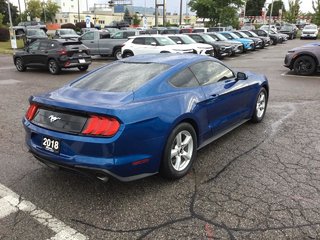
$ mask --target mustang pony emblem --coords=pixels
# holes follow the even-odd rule
[[[53,115],[51,115],[48,117],[51,123],[61,119],[60,117],[57,117]]]

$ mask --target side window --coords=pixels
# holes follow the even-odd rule
[[[154,38],[150,37],[146,37],[148,38],[145,38],[145,45],[152,45],[152,43],[157,43],[157,42]]]
[[[223,35],[228,39],[232,39],[232,36],[231,38],[230,34],[224,33]]]
[[[43,51],[46,50],[47,50],[48,42],[46,42],[42,41],[41,43],[40,41],[39,50]]]
[[[142,45],[146,44],[145,43],[145,38],[135,38],[132,43]]]
[[[203,42],[202,38],[200,36],[196,35],[189,35],[192,39],[199,43],[199,42]]]
[[[190,67],[192,71],[200,82],[200,85],[206,85],[215,83],[219,81],[222,81],[226,79],[232,78],[234,77],[234,73],[228,68],[220,63],[212,61],[206,61],[199,63],[195,64]]]
[[[29,50],[34,51],[38,50],[40,43],[41,42],[37,41],[35,42],[29,46]]]
[[[83,40],[94,40],[94,32],[89,32],[84,35],[82,37]]]
[[[174,77],[169,80],[170,84],[171,84],[175,87],[180,88],[184,88],[200,86],[194,75],[190,70],[191,69],[187,68],[186,69],[181,72],[180,72],[174,76]]]
[[[176,44],[178,41],[182,41],[178,38],[180,37],[170,36],[169,38],[172,39]]]
[[[117,33],[116,33],[111,37],[115,39],[119,39],[123,38],[123,32],[119,32]]]

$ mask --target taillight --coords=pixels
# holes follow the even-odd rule
[[[108,136],[110,137],[116,134],[120,127],[120,123],[114,118],[108,117],[94,116],[90,116],[84,129],[81,134],[92,135]]]
[[[27,120],[31,121],[33,119],[38,108],[39,107],[35,104],[31,104],[29,107],[29,109],[27,111],[25,116]]]
[[[57,51],[58,54],[61,55],[66,55],[67,54],[67,50],[63,48],[63,49]]]

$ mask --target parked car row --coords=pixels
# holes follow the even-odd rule
[[[218,32],[196,33],[174,34],[167,34],[141,35],[130,37],[128,41],[125,42],[121,49],[123,59],[124,58],[141,54],[168,53],[196,53],[211,56],[219,59],[241,53],[245,53],[247,51],[253,51],[257,49],[262,49],[272,44],[274,45],[285,41],[288,39],[288,35],[279,33],[268,34],[265,30],[255,30],[253,31],[245,30],[239,31],[228,31]]]
[[[270,31],[270,35],[266,30],[261,29],[249,31],[249,30],[213,32],[208,32],[177,34],[157,34],[151,35],[145,34],[141,35],[137,30],[133,30],[115,31],[112,35],[110,31],[102,30],[92,30],[85,32],[81,37],[73,29],[57,29],[52,39],[48,39],[47,35],[40,29],[31,29],[27,31],[29,37],[27,46],[24,51],[16,52],[14,56],[14,62],[18,71],[24,71],[28,68],[47,68],[53,74],[58,74],[64,68],[78,68],[82,71],[86,71],[91,63],[91,56],[95,55],[110,56],[119,59],[142,54],[169,53],[191,53],[205,55],[220,59],[258,49],[262,49],[272,44],[274,45],[285,41],[290,37],[287,35]]]

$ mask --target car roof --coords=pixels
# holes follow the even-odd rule
[[[166,53],[163,53],[159,54],[152,54],[138,55],[133,57],[127,58],[120,60],[121,62],[138,63],[155,63],[172,65],[173,66],[179,64],[186,64],[203,60],[213,60],[214,58],[202,55],[194,54],[178,54]]]

